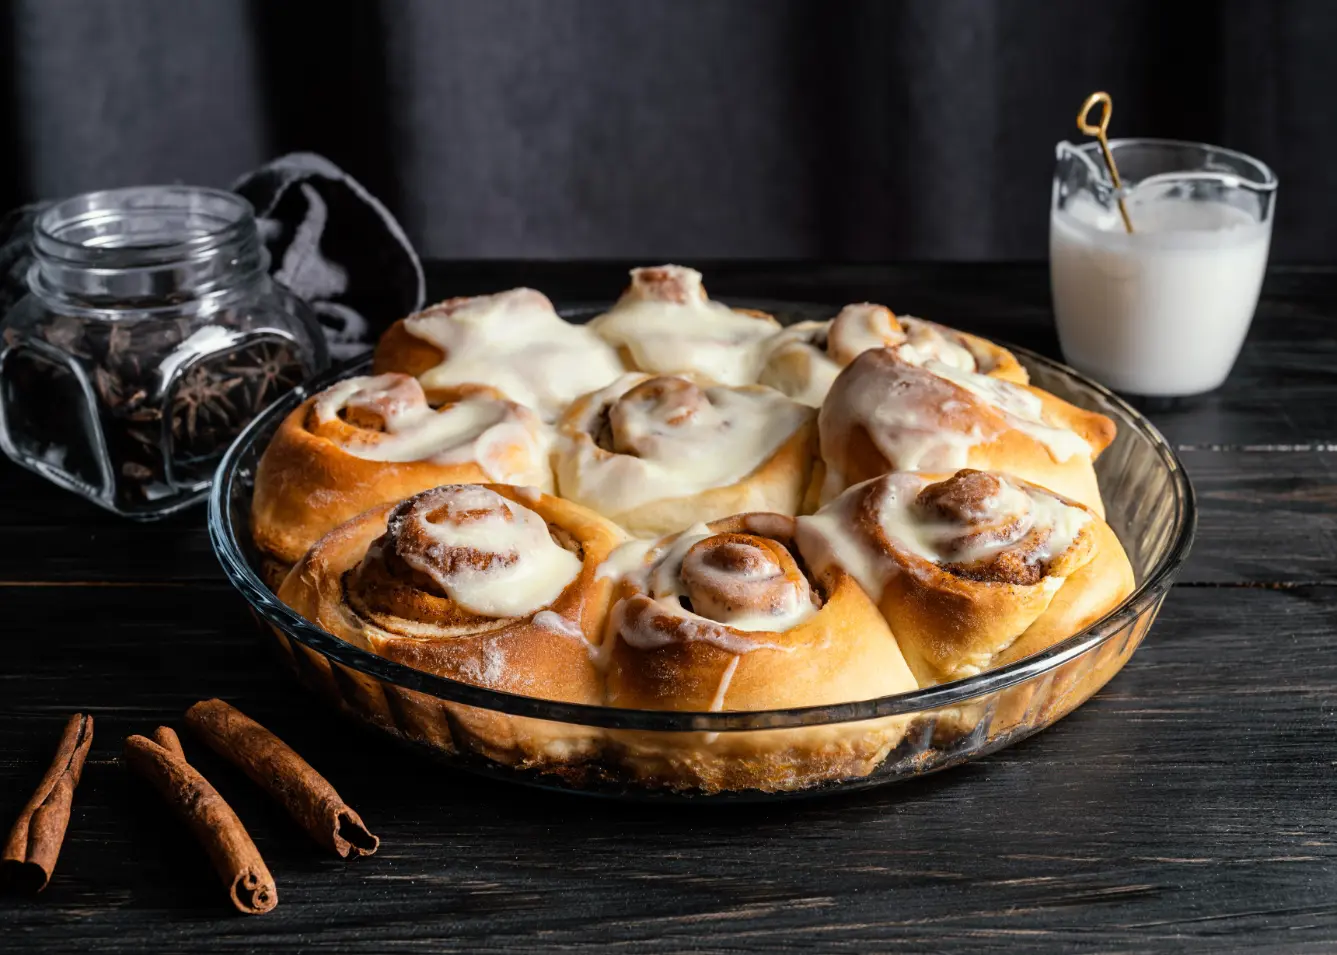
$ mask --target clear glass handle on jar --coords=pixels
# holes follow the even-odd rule
[[[101,499],[112,493],[115,477],[96,410],[98,403],[95,384],[96,370],[85,365],[78,357],[40,338],[7,343],[0,347],[0,449],[13,460],[29,462],[31,468],[55,483],[85,496]]]
[[[239,196],[217,190],[183,186],[150,186],[85,194],[55,203],[39,216],[34,227],[27,294],[3,319],[5,359],[0,366],[0,447],[15,461],[119,514],[139,519],[157,518],[202,499],[224,450],[265,405],[329,364],[325,339],[308,307],[268,275],[269,259],[249,204]]]

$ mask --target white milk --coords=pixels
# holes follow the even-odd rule
[[[1208,391],[1222,384],[1237,357],[1254,312],[1267,259],[1271,228],[1242,209],[1222,203],[1154,195],[1139,196],[1136,191],[1126,200],[1135,234],[1127,234],[1117,210],[1105,210],[1087,196],[1072,196],[1065,209],[1052,212],[1050,242],[1052,292],[1062,350],[1068,363],[1115,389],[1143,395],[1189,395]]]

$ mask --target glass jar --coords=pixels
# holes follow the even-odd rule
[[[308,306],[268,276],[269,259],[249,203],[233,193],[190,186],[148,186],[90,193],[56,203],[41,214],[34,227],[27,293],[4,318],[0,354],[0,446],[11,459],[113,511],[139,520],[160,517],[201,499],[206,493],[218,459],[244,426],[268,404],[329,363],[325,340]]]

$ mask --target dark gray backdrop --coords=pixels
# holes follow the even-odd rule
[[[1337,2],[1330,0],[404,0],[373,2],[267,0],[0,0],[0,204],[132,182],[181,180],[220,185],[277,152],[314,148],[346,167],[386,200],[427,256],[596,257],[1036,258],[1045,255],[1048,186],[1055,140],[1072,136],[1075,108],[1096,87],[1114,94],[1116,133],[1202,139],[1252,152],[1275,166],[1282,182],[1274,259],[1331,260],[1337,233],[1337,124]]]

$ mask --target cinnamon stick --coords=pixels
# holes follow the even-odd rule
[[[245,914],[262,914],[274,909],[279,899],[273,878],[241,821],[208,781],[186,762],[179,749],[179,741],[174,749],[137,734],[126,739],[124,755],[128,766],[146,778],[188,826],[206,851],[223,881],[236,908]],[[176,734],[169,730],[164,734],[160,727],[159,736],[174,741]]]
[[[165,726],[160,726],[153,732],[152,740],[178,757],[183,761],[187,761],[178,735],[172,728]]]
[[[85,714],[75,714],[68,720],[52,763],[11,830],[0,859],[0,874],[4,882],[20,891],[35,893],[45,888],[51,877],[68,827],[74,791],[78,784],[93,737],[93,718]]]
[[[329,782],[278,737],[222,700],[214,699],[196,703],[186,713],[186,723],[211,749],[236,765],[281,804],[287,811],[316,841],[344,858],[374,854],[379,844],[379,838],[370,833],[357,813],[343,801]]]

